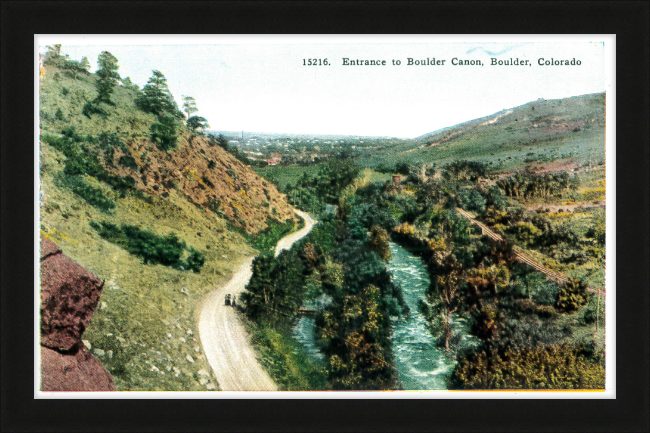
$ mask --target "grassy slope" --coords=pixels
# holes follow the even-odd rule
[[[117,200],[117,208],[109,215],[92,207],[67,189],[56,187],[54,179],[61,168],[56,150],[44,149],[42,153],[41,180],[45,195],[41,212],[41,230],[59,245],[67,255],[106,281],[100,304],[84,337],[91,343],[93,350],[113,351],[113,357],[104,356],[100,358],[113,377],[119,390],[197,390],[205,387],[199,386],[197,372],[202,369],[211,372],[201,353],[197,353],[195,348],[200,346],[193,314],[203,295],[225,279],[233,267],[246,256],[255,252],[245,242],[241,235],[227,231],[226,222],[207,212],[203,212],[173,191],[167,200],[154,199],[154,205],[133,197]],[[89,226],[89,222],[104,220],[119,224],[135,224],[159,234],[174,232],[189,245],[205,253],[207,262],[199,274],[176,270],[160,265],[143,265],[139,258],[104,240]],[[167,367],[180,369],[181,374],[175,378],[176,371],[166,372]],[[188,362],[187,355],[191,355],[196,363]],[[189,294],[180,293],[184,287]],[[155,365],[160,372],[151,371]]]
[[[46,75],[40,90],[40,119],[43,132],[59,133],[62,129],[68,126],[74,126],[76,131],[82,135],[92,134],[96,135],[101,131],[117,132],[124,138],[145,138],[149,136],[150,125],[156,121],[155,116],[141,111],[137,109],[134,102],[135,96],[134,92],[122,86],[115,87],[111,98],[115,106],[102,104],[102,108],[109,112],[107,116],[94,115],[90,120],[81,114],[82,108],[86,101],[94,99],[97,94],[95,84],[97,79],[93,74],[85,75],[79,74],[77,79],[66,76],[64,72],[53,66],[46,66]],[[61,110],[62,119],[56,119],[56,110]]]
[[[604,94],[593,94],[557,100],[540,100],[490,116],[445,129],[441,132],[422,137],[403,144],[370,151],[358,159],[359,164],[372,168],[381,163],[390,165],[402,161],[409,163],[432,162],[440,166],[458,159],[469,159],[490,163],[494,171],[504,171],[522,168],[528,161],[539,161],[537,165],[552,161],[559,161],[584,163],[590,160],[594,163],[604,162],[605,157],[604,134]],[[509,111],[493,123],[485,124],[489,120]]]
[[[62,174],[65,158],[60,152],[42,142],[40,171],[43,195],[41,211],[41,233],[55,241],[67,255],[106,282],[100,305],[83,337],[91,344],[93,351],[111,373],[119,390],[163,390],[174,391],[211,389],[216,384],[200,347],[195,317],[204,294],[223,282],[244,258],[256,252],[240,234],[229,230],[224,219],[191,203],[184,194],[172,189],[168,198],[152,197],[152,204],[134,196],[120,197],[107,185],[86,176],[86,182],[101,190],[116,203],[116,208],[107,213],[91,206],[66,186]],[[110,113],[106,117],[94,115],[91,120],[80,114],[84,103],[96,96],[94,75],[87,75],[75,80],[53,67],[48,67],[41,94],[41,125],[43,132],[57,135],[64,128],[72,124],[81,135],[97,135],[103,131],[119,133],[123,140],[147,138],[154,117],[135,109],[133,92],[118,85],[112,97],[115,106],[103,106]],[[104,240],[89,225],[90,221],[109,221],[116,224],[133,224],[161,235],[174,231],[184,242],[205,254],[206,262],[200,273],[176,270],[160,265],[143,265],[139,258]]]
[[[308,166],[293,165],[285,166],[274,166],[254,169],[257,173],[277,185],[277,186],[283,192],[288,184],[295,185],[300,177],[305,173],[311,176],[317,175],[320,167],[327,163],[322,163]],[[391,179],[391,173],[380,173],[373,170],[367,170],[368,182],[384,182]]]
[[[317,164],[306,166],[295,165],[283,166],[275,166],[260,168],[256,168],[255,171],[260,175],[277,185],[280,190],[284,191],[288,183],[295,185],[304,172],[312,176],[317,174],[321,166],[326,163]]]

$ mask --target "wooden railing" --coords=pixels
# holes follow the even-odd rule
[[[570,279],[569,277],[561,273],[548,268],[530,256],[522,251],[518,247],[514,246],[513,249],[517,261],[523,263],[544,274],[548,279],[556,282],[559,284],[566,284]],[[493,231],[483,223],[475,219],[474,215],[460,208],[456,208],[457,213],[470,221],[470,223],[480,228],[483,234],[497,241],[504,241],[503,237]],[[599,290],[593,287],[589,286],[586,291],[603,295],[605,295],[605,291]]]

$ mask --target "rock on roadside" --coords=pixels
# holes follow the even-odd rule
[[[116,391],[111,375],[105,370],[100,361],[88,351],[81,338],[99,301],[103,286],[103,282],[78,264],[63,254],[56,244],[42,237],[41,242],[41,300],[40,304],[41,350],[41,391]]]

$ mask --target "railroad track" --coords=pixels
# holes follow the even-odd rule
[[[513,248],[516,260],[529,266],[545,275],[547,279],[557,282],[559,284],[564,284],[571,280],[566,275],[548,268],[527,254],[522,251],[518,247],[514,246]],[[459,215],[469,220],[470,223],[480,228],[483,234],[497,241],[504,241],[503,237],[493,231],[483,223],[475,219],[475,215],[460,208],[455,208]],[[596,293],[600,295],[605,295],[605,291],[602,291],[588,285],[587,292]]]

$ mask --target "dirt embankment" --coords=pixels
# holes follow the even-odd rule
[[[118,164],[106,166],[107,170],[122,177],[131,176],[136,182],[137,188],[151,195],[159,195],[166,197],[170,189],[177,188],[193,203],[205,209],[220,214],[237,226],[241,226],[251,234],[266,228],[266,219],[271,218],[281,221],[294,216],[293,209],[284,195],[279,192],[273,184],[260,177],[248,167],[222,148],[203,136],[195,136],[190,138],[179,138],[178,149],[168,152],[160,150],[156,145],[145,139],[132,141],[127,145],[131,155],[124,155],[116,151],[114,159],[118,162],[122,156],[132,157],[134,161],[129,167]]]

